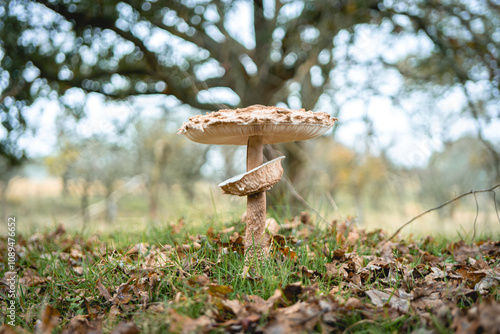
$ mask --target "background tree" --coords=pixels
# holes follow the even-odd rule
[[[397,103],[403,104],[401,90],[388,93],[382,89],[387,68],[395,69],[406,79],[404,88],[417,88],[434,96],[457,88],[465,98],[463,118],[473,120],[477,126],[476,134],[486,148],[493,162],[497,181],[500,176],[499,146],[482,132],[483,126],[498,121],[500,33],[499,4],[490,0],[481,2],[420,0],[416,1],[349,0],[231,1],[202,0],[198,1],[176,0],[167,2],[142,0],[124,2],[113,0],[96,1],[84,0],[77,1],[47,0],[26,1],[15,0],[0,4],[0,60],[0,113],[4,135],[0,145],[1,154],[11,160],[21,159],[24,153],[17,141],[27,127],[26,114],[28,106],[41,99],[58,99],[63,107],[74,92],[97,93],[112,99],[123,99],[138,95],[166,95],[175,97],[179,102],[200,110],[215,110],[227,106],[245,106],[257,103],[312,109],[326,106],[335,113],[346,100],[346,95],[388,95]],[[388,57],[376,50],[351,52],[350,48],[366,36],[367,31],[377,31],[384,36],[387,49],[399,38],[411,37],[426,41],[430,47]],[[297,184],[303,160],[295,143],[278,147],[288,157],[285,161],[289,178]],[[351,78],[354,67],[368,76],[361,85]],[[416,114],[440,113],[434,110],[422,110],[417,106],[408,109]],[[83,117],[82,108],[70,108],[75,117]],[[242,17],[249,18],[247,26]]]
[[[11,160],[4,157],[0,156],[0,209],[2,213],[2,219],[6,222],[8,213],[7,206],[7,192],[10,182],[20,171],[19,167],[19,163],[16,163]]]
[[[434,153],[431,158],[427,168],[416,171],[420,181],[420,198],[422,202],[429,206],[434,206],[438,204],[443,203],[459,194],[465,189],[472,189],[476,187],[480,189],[488,188],[494,182],[495,172],[493,168],[493,161],[486,161],[491,158],[486,147],[482,141],[475,137],[464,137],[454,142],[447,143],[442,151]],[[454,211],[461,202],[457,202],[444,208],[438,212],[442,216],[452,216]]]
[[[149,218],[156,221],[159,217],[159,211],[160,195],[171,196],[171,191],[161,192],[162,186],[170,187],[177,184],[193,198],[193,184],[201,179],[201,167],[206,161],[207,145],[198,145],[187,141],[175,134],[167,132],[168,123],[166,119],[151,119],[149,120],[138,120],[135,124],[131,135],[130,144],[131,155],[133,159],[134,174],[142,174],[146,176],[146,187],[148,191],[149,207]]]

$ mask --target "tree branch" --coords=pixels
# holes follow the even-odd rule
[[[425,211],[418,215],[413,218],[404,224],[399,228],[388,238],[383,242],[386,242],[391,240],[398,235],[401,230],[410,224],[414,221],[428,213],[442,208],[449,204],[454,202],[464,197],[472,194],[474,195],[480,193],[490,192],[494,192],[495,189],[500,187],[500,183],[488,189],[479,190],[473,191],[475,190],[471,190],[456,197],[438,206]]]

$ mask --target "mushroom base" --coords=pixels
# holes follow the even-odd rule
[[[258,261],[262,261],[268,254],[268,249],[263,243],[265,229],[266,211],[266,192],[261,192],[247,196],[247,211],[246,222],[245,245],[245,264],[248,265],[254,264]]]

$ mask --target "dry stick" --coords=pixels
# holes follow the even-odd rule
[[[329,222],[323,217],[321,215],[317,210],[313,207],[300,195],[291,182],[288,178],[284,177],[282,179],[285,183],[286,185],[292,193],[293,196],[300,201],[300,202],[311,210],[314,211],[319,218],[328,224]]]
[[[319,218],[328,224],[330,223],[313,207],[300,195],[291,182],[287,177],[283,177],[282,179],[289,190],[291,191],[292,195],[304,205],[311,210],[314,211]],[[278,151],[272,146],[271,147],[273,154],[277,155]]]
[[[495,209],[497,216],[498,221],[500,222],[500,216],[499,211],[497,206],[496,197],[496,192],[493,192],[493,200],[495,205]]]
[[[477,220],[479,213],[479,207],[476,194],[474,192],[474,196],[476,207],[476,213],[473,226],[473,235],[471,241],[471,242],[475,239],[476,233],[476,226]]]
[[[410,220],[404,224],[399,228],[387,239],[384,241],[389,241],[393,239],[402,229],[417,219],[430,212],[433,211],[440,209],[449,204],[468,195],[487,192],[491,192],[495,193],[493,189],[500,187],[500,184],[498,184],[489,189],[478,190],[476,191],[472,190],[466,193],[464,193],[438,206],[430,209],[418,215]]]

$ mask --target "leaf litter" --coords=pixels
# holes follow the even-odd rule
[[[27,239],[20,237],[16,246],[18,282],[19,303],[16,322],[22,325],[14,328],[6,324],[0,327],[0,333],[131,333],[165,331],[173,333],[203,333],[214,332],[237,333],[281,333],[304,332],[336,333],[375,329],[379,332],[442,332],[443,328],[458,333],[500,333],[500,241],[486,240],[470,243],[462,240],[445,244],[430,237],[420,240],[405,238],[385,242],[386,234],[380,230],[368,232],[358,228],[350,218],[342,222],[334,221],[326,231],[315,228],[309,214],[303,213],[289,221],[270,222],[267,231],[271,249],[270,259],[246,278],[237,275],[243,265],[243,232],[232,226],[216,231],[211,227],[202,235],[185,235],[180,243],[151,244],[142,242],[122,248],[111,247],[95,236],[85,240],[78,236],[69,236],[62,225],[50,233],[34,235]],[[0,298],[5,309],[9,275],[3,267],[0,282]],[[173,234],[180,234],[184,221],[180,220],[168,227]],[[6,243],[3,239],[0,248],[0,262],[5,263]]]

